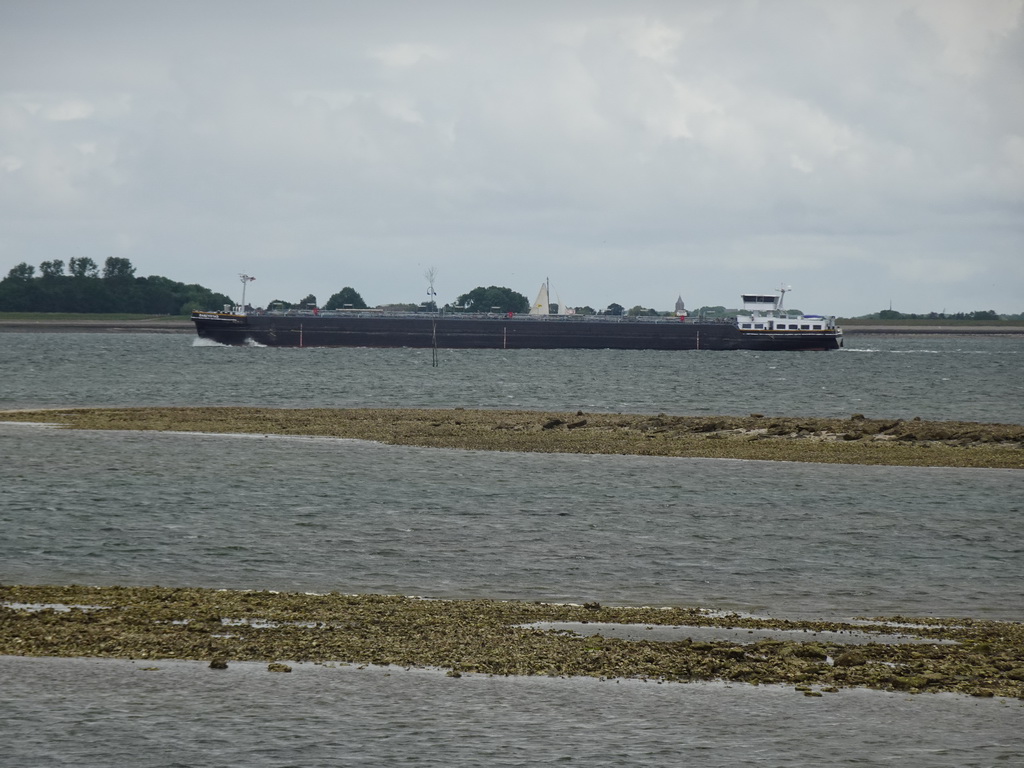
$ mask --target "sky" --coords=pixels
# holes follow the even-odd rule
[[[792,286],[785,304],[811,312],[855,316],[890,308],[905,312],[1024,311],[1024,0],[688,0],[460,2],[408,0],[176,0],[4,0],[0,5],[0,278],[17,264],[88,256],[101,265],[110,255],[130,259],[138,276],[159,275],[241,298],[240,273],[253,276],[245,298],[256,306],[315,295],[321,304],[346,285],[355,288],[369,305],[427,301],[429,269],[441,304],[480,286],[507,286],[533,299],[545,278],[555,299],[573,306],[671,308],[680,294],[688,306],[737,306],[739,294]]]

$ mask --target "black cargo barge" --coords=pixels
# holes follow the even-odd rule
[[[632,350],[834,350],[842,346],[842,332],[831,317],[787,313],[774,307],[767,315],[757,311],[721,322],[694,322],[685,317],[642,317],[587,315],[405,313],[364,310],[261,312],[242,312],[237,308],[233,311],[192,313],[198,336],[221,344],[287,347],[347,347],[485,349],[609,349]]]

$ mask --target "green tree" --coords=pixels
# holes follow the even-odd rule
[[[298,306],[301,308],[314,308],[318,306],[316,297],[312,294],[309,294],[298,302]]]
[[[63,260],[56,259],[51,261],[45,261],[40,264],[40,269],[41,275],[45,278],[51,278],[62,277],[64,274],[64,264]]]
[[[88,313],[115,312],[157,314],[187,314],[194,309],[218,308],[231,303],[229,298],[198,285],[186,285],[160,276],[105,280],[89,274],[96,268],[90,260],[72,260],[72,276],[60,275],[62,264],[59,260],[42,263],[42,277],[34,277],[34,269],[26,264],[18,265],[0,284],[0,311],[56,312],[79,312]],[[111,265],[114,272],[123,271],[124,263]]]
[[[223,294],[213,292],[209,289],[197,284],[190,284],[184,285],[178,282],[174,292],[177,299],[181,302],[177,310],[177,314],[188,315],[194,310],[213,309],[219,309],[232,303],[231,298]]]
[[[726,317],[729,313],[726,307],[722,305],[716,305],[712,306],[708,305],[704,305],[694,311],[690,311],[690,316],[694,316],[706,318],[719,318]]]
[[[621,315],[625,313],[625,309],[622,305],[613,302],[608,306],[604,312],[604,314],[613,315]]]
[[[27,281],[33,278],[35,274],[35,267],[23,262],[10,269],[7,278],[13,280]]]
[[[105,262],[103,273],[103,278],[109,280],[127,280],[133,278],[135,273],[135,269],[129,259],[120,257],[108,257]]]
[[[581,307],[576,307],[574,312],[578,315],[594,315],[596,314],[594,309],[588,305]]]
[[[34,278],[35,268],[27,263],[22,262],[11,269],[6,278],[0,281],[0,311],[39,311],[40,295],[40,280]]]
[[[628,315],[633,316],[657,316],[658,314],[657,310],[645,308],[639,305],[636,305],[628,311]]]
[[[368,307],[360,294],[353,288],[346,286],[329,298],[324,308],[328,310],[347,308],[364,309]]]
[[[523,313],[529,310],[530,303],[526,296],[505,287],[491,286],[486,288],[478,287],[469,292],[458,297],[457,304],[469,311],[478,312]]]
[[[91,277],[98,277],[98,266],[90,257],[71,257],[69,264],[69,271],[72,276],[80,278]]]

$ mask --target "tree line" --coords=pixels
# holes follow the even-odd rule
[[[524,295],[505,286],[479,286],[459,296],[454,302],[444,305],[442,310],[447,313],[528,313],[531,307],[530,300]],[[357,290],[345,286],[341,291],[332,295],[324,305],[320,306],[315,295],[311,294],[296,302],[279,299],[273,299],[266,308],[275,310],[310,309],[318,308],[327,310],[344,309],[364,309],[368,306]],[[639,306],[628,309],[614,302],[605,309],[596,310],[589,306],[573,307],[574,313],[580,315],[610,315],[651,316],[672,315],[672,312],[662,312]],[[438,311],[438,305],[432,300],[418,304],[408,303],[386,305],[380,308],[392,310],[430,312]],[[558,310],[557,305],[551,304],[548,311],[555,314]]]
[[[280,299],[275,299],[270,302],[267,308],[273,310],[306,309],[322,308],[327,310],[344,309],[365,309],[369,307],[360,294],[353,288],[346,286],[340,291],[332,295],[324,306],[320,307],[314,294],[310,294],[296,302],[291,302]]]
[[[41,262],[38,269],[24,262],[14,266],[0,283],[0,312],[124,313],[129,314],[188,315],[194,310],[211,310],[234,304],[231,298],[196,284],[185,284],[159,276],[137,277],[135,268],[127,258],[108,257],[101,268],[90,257],[71,258],[67,265],[58,259]],[[442,308],[444,312],[525,313],[530,311],[530,300],[524,295],[505,286],[476,287]],[[348,286],[333,294],[322,307],[312,293],[295,302],[275,298],[266,309],[366,309],[368,305],[358,291]],[[616,302],[603,309],[595,309],[589,306],[574,307],[574,312],[579,315],[654,316],[675,314],[637,306],[627,309]],[[991,310],[971,313],[914,315],[885,310],[874,315],[882,319],[964,319],[997,320],[998,316]],[[416,304],[391,304],[383,308],[410,311],[438,311],[438,305],[433,300]],[[735,314],[736,310],[716,306],[690,311],[693,316],[712,318]],[[550,305],[549,311],[557,312],[557,305]]]
[[[113,313],[165,315],[185,315],[196,309],[219,308],[232,302],[229,297],[196,284],[184,284],[160,276],[136,277],[135,268],[127,258],[113,257],[106,259],[102,270],[91,257],[70,258],[65,273],[65,263],[58,259],[41,262],[38,269],[24,262],[14,266],[0,283],[0,311],[16,312]]]
[[[485,287],[480,286],[458,297],[455,302],[444,307],[444,312],[480,312],[521,313],[529,311],[530,303],[526,296],[508,288],[495,286]],[[321,308],[326,310],[343,309],[366,309],[367,305],[359,293],[351,287],[345,287],[340,291],[331,296]],[[312,309],[318,307],[316,296],[311,294],[297,302],[292,302],[276,299],[267,306],[271,309]],[[432,301],[416,304],[388,304],[387,309],[410,311],[437,311],[437,305]]]
[[[865,316],[866,318],[886,320],[964,320],[997,321],[1005,319],[1017,319],[1021,316],[998,315],[994,310],[979,310],[967,312],[948,313],[944,312],[914,313],[905,313],[890,309],[886,309],[870,315]]]

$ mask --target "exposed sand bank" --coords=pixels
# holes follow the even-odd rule
[[[78,429],[109,429],[322,436],[370,440],[388,444],[480,450],[640,455],[912,466],[978,467],[1024,469],[1024,425],[866,418],[856,414],[847,419],[779,417],[758,415],[705,417],[598,413],[449,409],[290,409],[235,407],[145,407],[137,408],[95,408],[0,412],[0,421],[43,422]]]
[[[848,686],[907,692],[949,691],[979,696],[1024,697],[1024,624],[988,621],[892,618],[898,627],[881,619],[870,623],[799,622],[714,614],[697,608],[616,608],[590,604],[579,606],[484,600],[434,600],[378,595],[305,594],[160,587],[0,586],[0,655],[128,658],[153,661],[170,658],[203,660],[220,669],[235,660],[268,662],[270,671],[289,671],[284,661],[437,667],[456,677],[464,673],[635,678],[672,681],[724,680],[754,684],[791,684],[806,695],[817,696]],[[806,630],[806,640],[696,641],[689,639],[662,641],[584,636],[526,625],[538,622],[596,622],[647,626],[738,627],[753,630]],[[913,634],[926,642],[847,644],[823,633]]]

